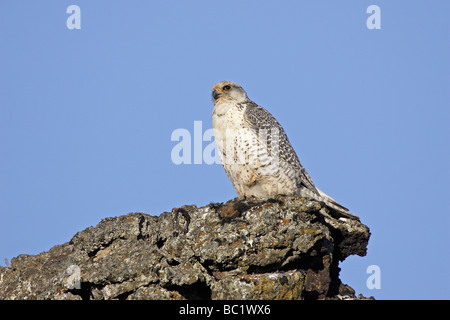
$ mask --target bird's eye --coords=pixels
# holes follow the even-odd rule
[[[231,86],[227,85],[223,87],[223,90],[227,91],[231,89]]]

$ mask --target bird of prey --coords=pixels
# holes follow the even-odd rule
[[[214,105],[212,117],[214,135],[221,162],[236,191],[238,198],[253,197],[262,199],[273,198],[277,195],[298,195],[325,203],[329,210],[341,217],[358,219],[335,200],[316,187],[308,173],[302,165],[290,142],[283,128],[279,123],[267,110],[250,100],[242,87],[232,81],[222,81],[212,86],[212,94]]]

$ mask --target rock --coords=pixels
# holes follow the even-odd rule
[[[294,196],[281,196],[261,202],[255,199],[241,200],[231,200],[224,204],[212,204],[199,208],[194,205],[181,207],[157,216],[140,213],[132,213],[119,217],[103,219],[97,226],[88,228],[74,235],[68,243],[55,246],[48,251],[35,256],[21,255],[12,259],[10,267],[0,267],[0,299],[267,299],[327,299],[356,298],[354,290],[340,282],[338,262],[353,254],[364,256],[370,235],[369,229],[358,220],[333,217],[325,213],[321,203]]]

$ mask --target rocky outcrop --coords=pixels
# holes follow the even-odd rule
[[[88,228],[74,235],[70,242],[55,246],[48,251],[35,256],[21,255],[12,259],[10,267],[0,267],[0,299],[324,299],[355,298],[354,290],[340,282],[338,262],[353,254],[364,256],[370,235],[369,229],[358,220],[333,217],[324,211],[321,203],[293,196],[280,197],[266,201],[248,200],[231,200],[224,204],[212,204],[199,208],[195,206],[184,206],[157,216],[140,213],[132,213],[119,217],[103,219],[97,226]]]

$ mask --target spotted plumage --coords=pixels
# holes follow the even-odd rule
[[[279,194],[290,195],[297,195],[315,199],[324,203],[331,209],[338,212],[341,216],[355,218],[348,210],[317,188],[309,175],[300,162],[283,128],[275,118],[266,110],[249,99],[243,88],[234,82],[222,81],[213,86],[212,91],[214,106],[212,120],[215,139],[222,164],[237,193],[238,197],[272,198]]]

